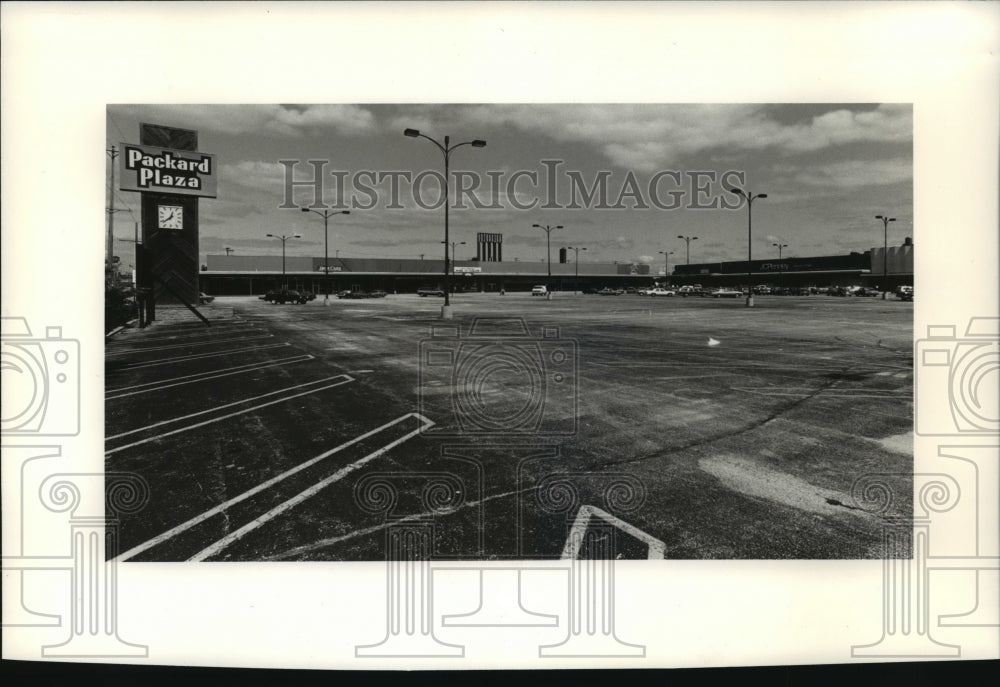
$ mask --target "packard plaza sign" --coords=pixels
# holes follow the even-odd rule
[[[121,190],[126,191],[165,193],[213,198],[217,197],[217,179],[215,155],[191,151],[184,151],[144,145],[121,143]]]

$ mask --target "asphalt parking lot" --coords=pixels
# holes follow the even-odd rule
[[[123,330],[106,344],[106,470],[139,473],[150,486],[147,506],[121,520],[119,560],[141,560],[384,560],[387,530],[399,524],[424,524],[433,529],[433,558],[482,559],[557,558],[566,554],[570,531],[614,523],[616,557],[687,559],[881,558],[882,519],[855,506],[851,486],[864,475],[912,472],[913,303],[856,298],[759,296],[753,309],[736,300],[555,295],[550,301],[525,294],[457,294],[452,321],[438,318],[442,299],[401,295],[369,300],[317,300],[304,305],[271,305],[254,297],[220,298],[205,308],[233,309],[233,319],[156,323],[145,330]],[[888,477],[896,495],[890,515],[909,515],[911,485],[907,477]]]

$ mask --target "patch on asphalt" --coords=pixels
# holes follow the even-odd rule
[[[913,432],[907,432],[902,434],[886,437],[875,441],[888,451],[905,455],[913,455]]]
[[[837,515],[845,512],[868,515],[864,511],[845,505],[851,502],[850,496],[839,492],[821,489],[789,474],[774,470],[757,462],[733,455],[722,455],[699,460],[699,467],[719,480],[728,488],[739,493],[822,515]]]

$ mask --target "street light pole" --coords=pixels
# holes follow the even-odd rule
[[[693,240],[698,240],[698,236],[688,236],[678,235],[677,237],[685,240],[687,245],[686,248],[687,252],[686,259],[686,264],[690,264],[690,242]]]
[[[546,232],[547,238],[547,251],[548,271],[548,275],[551,279],[551,250],[550,235],[552,230],[565,228],[561,225],[552,226],[548,225],[533,224],[533,228],[539,228]]]
[[[665,269],[664,273],[665,279],[665,283],[668,279],[669,272],[668,265],[669,255],[674,254],[674,251],[659,251],[659,253],[664,255],[665,261]]]
[[[403,131],[405,136],[414,138],[422,137],[432,142],[442,153],[444,157],[445,174],[444,193],[445,216],[444,281],[445,302],[442,308],[442,319],[451,319],[450,298],[450,277],[448,249],[449,238],[449,194],[450,154],[456,149],[464,145],[470,145],[477,148],[486,147],[486,141],[479,139],[475,139],[450,146],[450,136],[445,136],[443,145],[434,139],[415,129],[408,128]]]
[[[876,219],[883,220],[884,230],[883,270],[883,278],[882,299],[886,301],[886,291],[885,286],[888,282],[887,275],[887,227],[889,222],[895,222],[897,218],[891,218],[886,215],[877,215]]]
[[[279,236],[270,233],[265,236],[280,239],[282,243],[282,283],[283,291],[287,291],[287,282],[285,277],[286,271],[285,267],[286,263],[286,256],[285,245],[287,240],[294,238],[301,238],[301,235],[297,234],[289,235],[283,235]]]
[[[329,275],[330,267],[328,261],[328,221],[330,217],[340,214],[347,215],[351,214],[349,210],[344,210],[336,212],[331,212],[325,209],[321,212],[315,209],[302,207],[301,212],[313,212],[324,218],[324,262],[323,269],[325,277],[324,280],[324,305],[329,306],[329,285],[330,279]]]
[[[567,248],[575,251],[575,260],[574,295],[578,294],[577,293],[578,287],[578,276],[579,254],[581,250],[585,251],[588,249],[585,247],[576,247],[568,246]]]
[[[451,258],[452,264],[454,267],[456,245],[466,245],[465,241],[458,242],[450,242],[451,250]],[[442,241],[443,244],[447,242]]]
[[[747,307],[753,307],[752,270],[752,204],[755,199],[768,197],[766,193],[759,193],[755,195],[750,192],[735,187],[728,190],[733,193],[747,200],[748,216],[748,294],[746,304]]]
[[[784,247],[788,247],[788,244],[772,243],[772,246],[776,246],[778,248],[779,256],[779,285],[781,285],[783,278],[783,273],[782,250]]]

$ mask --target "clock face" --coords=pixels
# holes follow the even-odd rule
[[[158,208],[158,227],[162,229],[183,229],[183,208],[180,206],[159,205]]]

